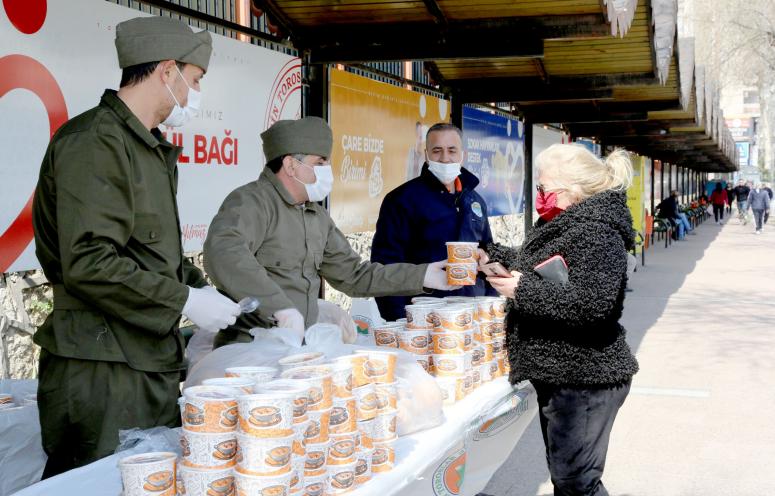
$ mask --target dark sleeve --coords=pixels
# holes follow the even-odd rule
[[[58,241],[62,258],[63,282],[68,292],[107,314],[141,328],[163,335],[169,333],[179,318],[189,293],[186,285],[174,279],[143,268],[134,260],[124,255],[123,247],[129,242],[135,227],[135,216],[132,180],[133,171],[121,136],[95,132],[94,134],[77,133],[59,146],[56,167]]]
[[[410,216],[406,205],[396,199],[395,195],[388,194],[384,199],[380,209],[371,251],[371,261],[384,264],[406,262],[408,257],[405,250],[409,247],[411,235]],[[405,316],[404,306],[411,302],[411,296],[387,296],[375,298],[381,315],[387,321],[392,321]]]
[[[571,230],[568,235],[575,240],[571,252],[564,255],[568,266],[569,282],[565,285],[542,279],[533,271],[523,274],[515,293],[515,310],[518,316],[545,321],[549,327],[552,321],[562,322],[563,326],[573,328],[584,328],[609,319],[616,306],[627,267],[627,253],[620,235],[608,227],[595,227],[598,235],[592,236],[580,226]]]
[[[202,288],[208,284],[200,269],[193,264],[188,258],[184,258],[183,265],[183,276],[184,284],[196,288]]]
[[[517,264],[517,260],[519,252],[518,249],[506,246],[499,243],[491,243],[486,246],[485,251],[488,255],[491,263],[498,262],[500,263],[509,270],[514,270]]]

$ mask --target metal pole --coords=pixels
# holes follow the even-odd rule
[[[524,139],[524,190],[523,194],[524,202],[524,233],[525,239],[533,226],[533,192],[534,188],[533,181],[533,124],[529,120],[525,119],[524,124],[524,131],[523,135]]]
[[[661,161],[660,164],[661,165],[660,170],[660,201],[665,199],[664,186],[665,185],[664,180],[664,175],[666,164],[666,163]]]
[[[652,158],[650,161],[651,165],[650,174],[651,179],[650,182],[651,187],[650,190],[650,215],[654,217],[655,201],[655,162]]]

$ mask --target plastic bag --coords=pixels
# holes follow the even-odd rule
[[[42,448],[41,433],[37,403],[30,398],[37,392],[37,380],[0,380],[0,393],[11,394],[18,406],[0,411],[0,496],[8,495],[39,481],[48,458]]]
[[[217,333],[196,330],[186,346],[186,357],[190,368],[200,361],[203,357],[210,353],[213,349],[214,340]]]
[[[396,367],[396,386],[398,398],[397,434],[402,436],[441,425],[444,421],[442,392],[433,377],[428,374],[417,362],[413,355],[398,349],[399,354]]]
[[[338,325],[342,332],[342,339],[344,343],[352,344],[356,342],[357,333],[354,321],[348,312],[335,303],[323,300],[318,300],[319,315],[318,319],[318,323],[326,323]]]
[[[374,298],[353,298],[351,312],[352,318],[355,323],[359,337],[364,336],[370,337],[373,344],[373,334],[372,330],[374,326],[383,324],[386,322],[380,315],[378,307]]]
[[[144,430],[137,428],[119,431],[119,444],[114,453],[121,453],[127,451],[135,452],[141,449],[145,452],[168,451],[175,452],[180,458],[182,455],[182,449],[180,443],[180,428],[156,427]]]

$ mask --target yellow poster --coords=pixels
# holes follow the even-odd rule
[[[643,201],[645,184],[644,179],[645,160],[642,156],[631,154],[631,160],[633,167],[633,179],[631,187],[627,190],[627,201],[633,220],[633,228],[643,235],[645,210]],[[639,252],[642,247],[638,247]]]
[[[417,176],[424,161],[424,139],[427,128],[438,122],[449,122],[448,101],[331,68],[329,121],[333,131],[333,148],[331,160],[334,174],[334,185],[330,200],[330,214],[339,229],[346,233],[374,231],[382,200],[386,194],[408,180]]]

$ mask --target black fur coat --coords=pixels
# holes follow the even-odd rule
[[[508,268],[523,273],[514,298],[508,300],[507,333],[507,346],[511,368],[510,380],[513,384],[529,378],[558,385],[575,386],[603,386],[620,384],[629,380],[638,370],[638,364],[625,340],[625,330],[618,322],[622,314],[627,278],[627,251],[633,247],[634,239],[631,217],[624,192],[606,191],[573,205],[549,222],[540,220],[528,235],[520,251],[494,244],[489,245],[487,251],[493,261],[498,261]],[[555,254],[561,254],[568,266],[569,283],[565,284],[543,280],[532,268]]]

